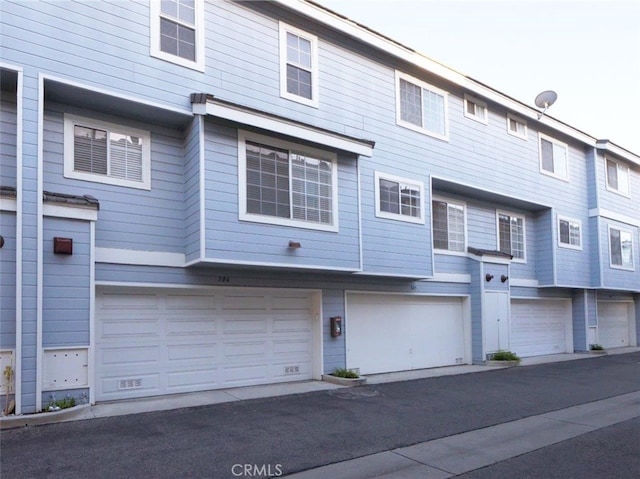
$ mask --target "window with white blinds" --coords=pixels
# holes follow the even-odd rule
[[[131,129],[117,125],[66,115],[65,120],[65,177],[144,189],[150,189],[150,136],[149,132]]]
[[[337,194],[336,189],[337,177],[336,156],[332,153],[311,148],[268,137],[241,132],[239,136],[239,146],[241,219],[251,221],[326,230],[337,231]]]

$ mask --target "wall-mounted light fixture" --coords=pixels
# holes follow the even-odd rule
[[[288,247],[292,249],[296,249],[301,248],[301,243],[290,240],[288,244]]]
[[[501,274],[501,279],[500,277],[502,283],[504,283],[508,280],[508,276],[507,276],[503,274],[502,276]]]
[[[73,246],[73,242],[72,238],[53,237],[53,250],[54,254],[59,254],[72,255]]]
[[[488,272],[485,276],[486,281],[489,282],[494,278],[494,275],[493,275],[489,273]]]

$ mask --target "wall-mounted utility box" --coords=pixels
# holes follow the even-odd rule
[[[56,390],[62,390],[86,387],[88,386],[88,348],[50,349],[44,350],[43,361],[43,390],[47,391]]]
[[[73,251],[73,242],[72,238],[53,237],[53,252],[56,254],[61,254],[72,255]]]

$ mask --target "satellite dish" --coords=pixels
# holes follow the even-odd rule
[[[557,93],[551,90],[547,90],[542,92],[536,96],[535,101],[535,105],[539,108],[543,108],[543,110],[538,116],[538,120],[542,117],[548,108],[554,104],[557,99]]]

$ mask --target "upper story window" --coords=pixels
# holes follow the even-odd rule
[[[433,232],[433,245],[434,249],[456,252],[464,252],[466,249],[465,226],[465,205],[444,200],[433,199],[432,204]]]
[[[204,71],[204,5],[203,0],[150,0],[151,24],[151,55],[180,65]]]
[[[338,231],[337,194],[337,157],[333,153],[291,143],[281,140],[245,132],[239,132],[239,161],[240,219],[250,221],[331,231]]]
[[[486,124],[488,123],[488,109],[486,103],[465,94],[464,97],[464,113],[465,117],[470,118],[479,122]]]
[[[539,134],[540,144],[539,148],[540,154],[540,166],[541,172],[564,180],[568,180],[568,148],[566,144],[557,141],[552,138]]]
[[[527,140],[527,123],[523,120],[510,114],[507,114],[507,131],[509,134]]]
[[[607,189],[625,196],[630,196],[630,177],[629,168],[625,165],[619,163],[609,159],[606,159],[606,181]]]
[[[423,199],[423,194],[424,188],[423,183],[377,172],[376,171],[375,176],[376,187],[375,191],[376,201],[376,216],[386,218],[399,220],[416,223],[424,224]]]
[[[317,37],[280,22],[280,61],[281,97],[316,107],[319,105],[318,94],[318,44]]]
[[[448,140],[447,100],[448,96],[446,92],[400,72],[396,72],[396,102],[397,124],[441,139]]]
[[[581,222],[570,218],[558,217],[558,242],[561,247],[576,249],[582,249],[581,236]]]
[[[610,265],[614,268],[634,270],[633,247],[633,237],[631,231],[613,227],[609,226],[610,252]]]
[[[143,131],[123,126],[65,114],[64,127],[64,177],[150,190],[150,135],[148,131]]]
[[[515,261],[525,262],[526,258],[525,218],[521,216],[502,212],[497,212],[498,226],[498,239],[499,251],[512,255]]]

